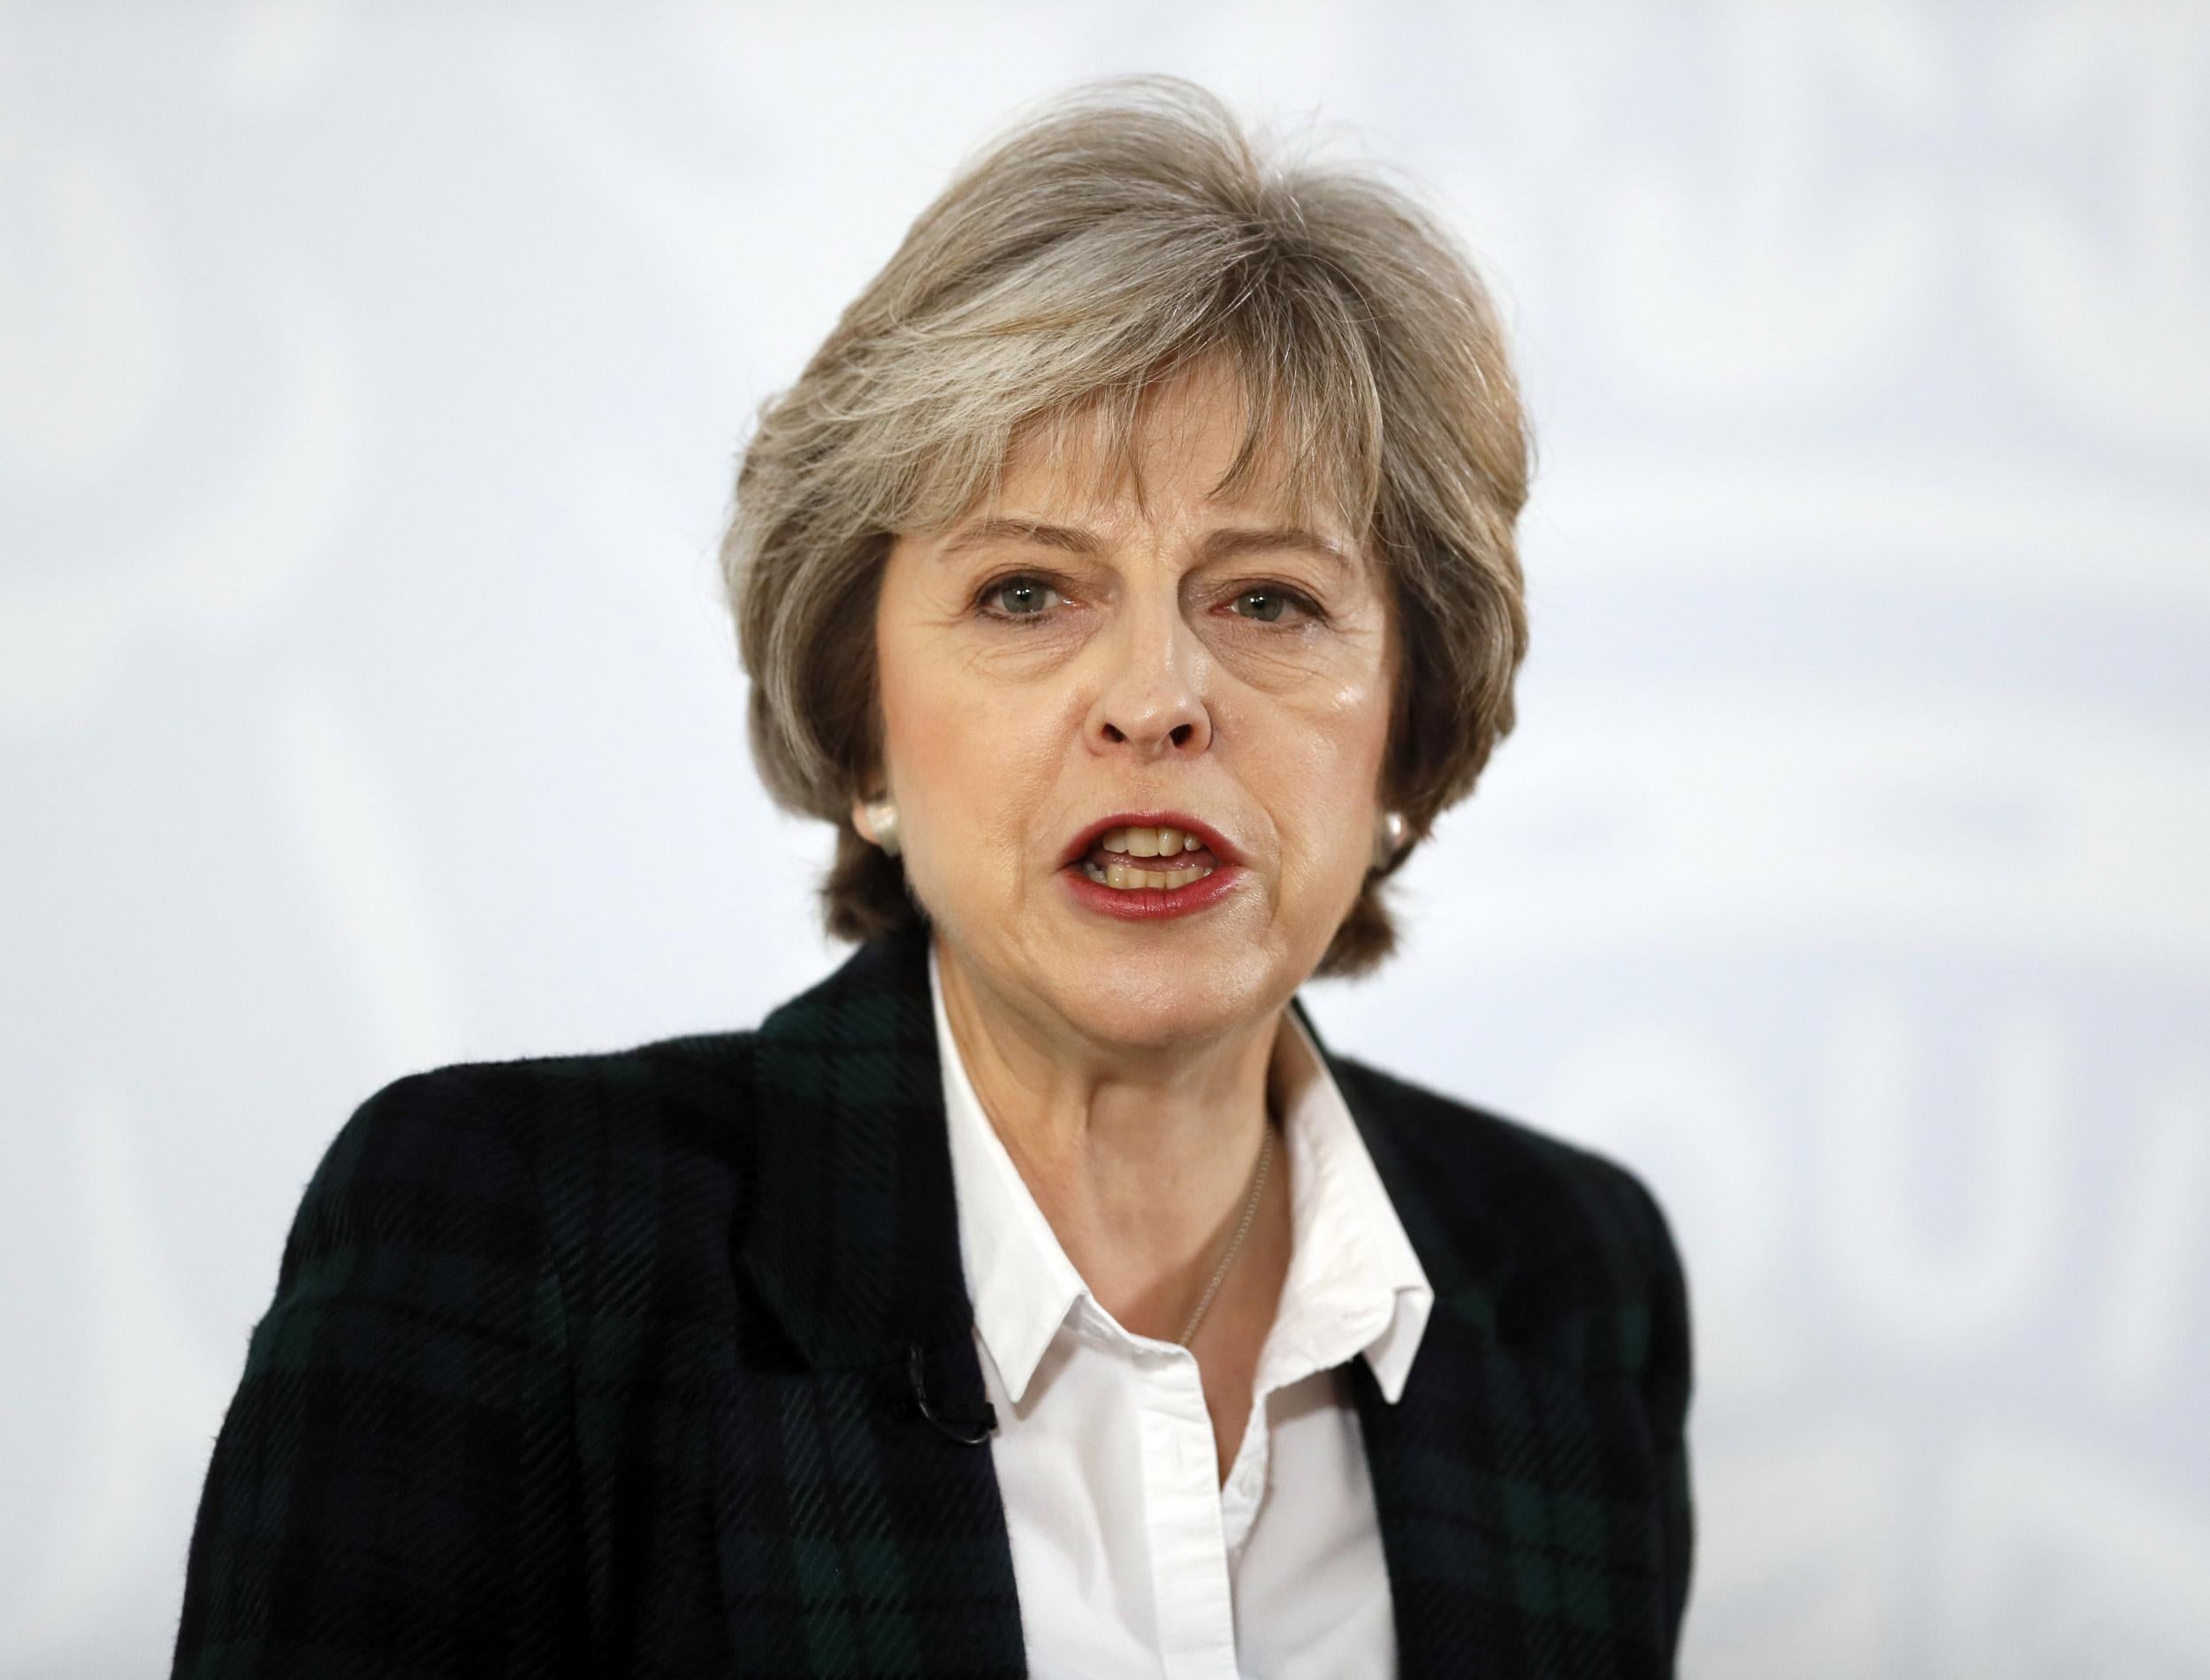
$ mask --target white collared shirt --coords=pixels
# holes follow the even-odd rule
[[[1388,1403],[1398,1401],[1433,1304],[1433,1293],[1341,1095],[1300,1022],[1283,1015],[1292,1074],[1276,1163],[1290,1177],[1294,1249],[1274,1322],[1258,1362],[1250,1419],[1224,1486],[1194,1355],[1173,1343],[1127,1332],[1095,1300],[1063,1250],[975,1095],[949,1028],[933,946],[929,966],[963,1255],[985,1388],[999,1422],[990,1444],[1004,1508],[1030,1671],[1038,1677],[1155,1676],[1181,1680],[1295,1675],[1302,1680],[1393,1675],[1397,1650],[1382,1537],[1345,1363],[1363,1356]]]

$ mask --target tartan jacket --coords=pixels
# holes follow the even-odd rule
[[[217,1676],[1016,1676],[1025,1671],[1015,1583],[992,1456],[922,1417],[916,1379],[940,1413],[979,1406],[982,1390],[960,1255],[924,939],[918,931],[880,939],[753,1030],[678,1038],[615,1053],[451,1066],[400,1078],[369,1098],[340,1131],[307,1190],[212,1455],[187,1559],[174,1675]],[[1406,1676],[1643,1677],[1670,1674],[1690,1566],[1691,1520],[1683,1428],[1690,1372],[1684,1281],[1661,1213],[1636,1178],[1605,1160],[1325,1051],[1438,1298],[1399,1403],[1383,1402],[1362,1358],[1350,1367],[1378,1509]]]

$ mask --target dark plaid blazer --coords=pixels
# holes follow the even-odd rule
[[[217,1676],[1013,1676],[1024,1672],[1020,1619],[994,1460],[922,1417],[912,1365],[939,1413],[979,1403],[982,1390],[961,1262],[923,938],[879,939],[754,1030],[677,1038],[612,1053],[453,1066],[402,1078],[373,1095],[342,1129],[308,1189],[211,1460],[188,1556],[174,1673]],[[1689,1354],[1683,1279],[1661,1214],[1639,1182],[1614,1164],[1325,1052],[1438,1297],[1399,1403],[1383,1402],[1363,1359],[1350,1365],[1379,1512],[1405,1675],[1643,1676],[1669,1674],[1688,1583],[1692,1530],[1683,1435]]]

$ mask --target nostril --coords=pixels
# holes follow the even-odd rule
[[[1178,747],[1187,744],[1188,740],[1193,731],[1193,725],[1185,724],[1176,726],[1170,733],[1170,740],[1175,746]]]
[[[1125,737],[1116,726],[1107,723],[1104,726],[1104,733],[1109,740],[1116,742],[1124,741]]]

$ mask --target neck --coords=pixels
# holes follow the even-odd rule
[[[939,976],[950,1030],[978,1099],[1069,1258],[1103,1307],[1131,1331],[1170,1340],[1177,1334],[1243,1212],[1280,1075],[1281,1010],[1215,1037],[1132,1050],[1096,1042],[1029,1015],[1001,996],[952,947],[937,941]],[[1286,1173],[1269,1173],[1264,1200],[1286,1209]]]

